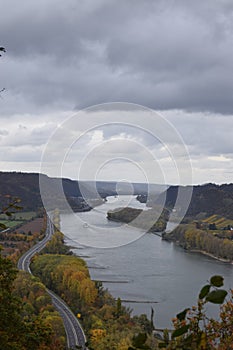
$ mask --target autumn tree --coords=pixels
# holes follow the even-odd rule
[[[160,348],[171,350],[185,349],[190,350],[210,350],[214,349],[223,350],[228,350],[233,349],[233,303],[232,297],[225,303],[225,299],[228,293],[222,288],[223,284],[223,276],[216,275],[211,277],[209,283],[203,286],[199,293],[197,306],[193,306],[192,308],[186,308],[178,314],[176,316],[173,320],[174,326],[175,328],[171,335],[171,339],[166,335],[164,342],[160,344]],[[221,305],[220,312],[220,320],[209,319],[206,313],[205,307],[207,303]]]
[[[0,343],[3,349],[20,349],[17,344],[20,343],[21,338],[23,334],[23,328],[24,328],[19,315],[20,311],[20,304],[18,299],[12,295],[13,288],[13,284],[15,277],[16,279],[17,271],[13,266],[12,262],[8,258],[3,258],[0,254],[0,316]]]

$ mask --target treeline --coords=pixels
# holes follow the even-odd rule
[[[54,234],[51,239],[47,244],[45,248],[43,249],[41,253],[44,254],[50,253],[51,254],[72,254],[69,249],[64,243],[64,236],[61,232],[57,230]]]
[[[175,229],[170,233],[163,233],[163,239],[170,241],[176,242],[185,249],[190,250],[197,250],[205,252],[213,255],[218,258],[227,259],[225,260],[233,261],[233,242],[226,238],[223,239],[216,236],[212,233],[205,230],[197,229],[194,224],[181,224]]]
[[[54,308],[50,298],[46,292],[45,287],[38,278],[33,277],[25,272],[17,272],[12,263],[8,258],[4,258],[0,255],[0,344],[0,350],[60,350],[64,349],[65,343],[65,335],[62,320]]]
[[[138,209],[129,207],[125,207],[123,208],[118,208],[107,212],[107,218],[110,220],[122,222],[126,223],[139,228],[144,229],[149,232],[163,232],[166,228],[167,223],[169,219],[169,211],[164,208],[160,214],[159,208],[155,208],[143,211],[142,209]]]

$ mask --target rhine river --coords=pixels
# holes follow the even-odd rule
[[[164,241],[159,237],[153,234],[145,234],[141,231],[123,224],[107,221],[106,214],[108,210],[123,206],[146,209],[145,204],[139,203],[134,196],[118,196],[117,198],[109,197],[107,202],[91,211],[73,214],[61,214],[61,229],[65,235],[67,244],[76,248],[72,251],[85,260],[89,269],[92,279],[103,281],[104,287],[108,289],[115,298],[119,297],[124,300],[124,304],[132,309],[134,314],[147,314],[149,318],[152,306],[155,313],[154,319],[156,327],[161,328],[165,327],[171,328],[171,318],[184,309],[195,304],[200,289],[213,274],[220,274],[225,278],[225,289],[233,288],[233,266],[213,259],[200,254],[189,253],[171,243]],[[212,305],[210,315],[216,315],[219,306]]]

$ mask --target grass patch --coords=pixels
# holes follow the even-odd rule
[[[17,212],[13,214],[12,215],[13,218],[17,221],[28,221],[36,217],[36,212],[32,211],[27,211],[29,212]],[[0,220],[8,220],[8,218],[5,214],[1,214],[0,216]]]
[[[7,228],[12,228],[22,224],[23,222],[24,221],[13,220],[15,221],[9,220],[0,220],[0,223],[4,224]]]

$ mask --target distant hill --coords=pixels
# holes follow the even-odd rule
[[[233,219],[233,184],[228,184],[218,185],[209,183],[211,184],[207,184],[200,186],[194,186],[192,198],[187,214],[187,215],[191,216],[195,216],[200,213],[206,213],[207,216],[211,215],[216,214],[223,216],[230,219]]]
[[[233,184],[225,184],[219,185],[210,183],[208,184],[193,186],[193,191],[191,201],[186,214],[186,217],[190,217],[205,216],[203,215],[209,216],[215,214],[223,216],[230,219],[233,219]],[[160,204],[165,201],[165,207],[173,208],[176,202],[178,191],[181,188],[184,192],[189,187],[181,186],[170,186],[165,192],[157,196],[152,197],[152,201],[147,204],[152,206],[155,204]],[[142,202],[147,202],[147,195],[141,195],[138,199]]]
[[[24,210],[29,210],[29,211],[37,209],[42,207],[42,201],[40,196],[39,187],[39,175],[34,173],[27,173],[5,172],[0,172],[0,201],[1,205],[5,205],[6,201],[5,195],[10,195],[14,197],[19,197],[21,200],[21,204],[24,208]]]
[[[208,216],[215,214],[223,216],[227,218],[233,219],[233,184],[227,184],[219,185],[210,183],[205,185],[194,186],[193,189],[192,197],[186,216],[195,217],[201,214]],[[167,190],[166,205],[174,205],[177,196],[178,186],[172,186]]]
[[[62,179],[49,177],[46,175],[41,175],[40,179],[43,183],[46,193],[48,194],[50,203],[62,209],[63,207],[64,199],[58,197],[59,190],[62,186],[68,202],[74,210],[88,210],[91,208],[83,201],[82,197],[91,199],[99,197],[106,198],[107,196],[116,195],[117,193],[124,194],[139,194],[146,193],[148,185],[146,184],[135,183],[133,186],[123,182],[117,183],[118,182],[92,181],[76,181],[64,178]],[[3,206],[7,200],[4,195],[10,195],[14,197],[19,197],[21,200],[21,204],[25,210],[37,210],[43,207],[43,205],[40,193],[39,180],[39,173],[7,172],[0,172],[0,202]],[[160,188],[156,185],[152,185],[152,189],[156,192]]]
[[[90,208],[83,200],[83,193],[85,198],[95,198],[99,195],[102,199],[112,195],[121,194],[131,194],[138,195],[138,199],[144,203],[147,199],[148,185],[140,183],[129,184],[125,182],[86,181],[76,181],[67,179],[52,178],[42,174],[41,178],[50,197],[51,203],[56,203],[56,206],[62,208],[63,199],[58,197],[59,189],[62,185],[68,202],[74,210],[90,210]],[[233,219],[233,184],[228,184],[218,185],[210,183],[193,187],[193,192],[191,201],[186,216],[195,217],[199,215],[205,215],[209,216],[213,214],[221,215],[227,218]],[[9,195],[21,198],[22,204],[24,210],[36,210],[43,207],[40,194],[39,181],[39,173],[0,172],[0,203],[3,205],[6,200],[5,195]],[[179,186],[172,186],[150,185],[150,204],[162,202],[165,197],[165,206],[172,208],[176,201]],[[181,187],[184,191],[188,187]]]

